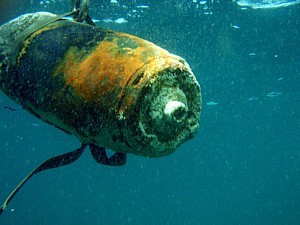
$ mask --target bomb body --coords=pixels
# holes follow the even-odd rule
[[[49,13],[35,13],[21,16],[1,26],[0,31],[0,87],[3,92],[34,115],[66,132],[76,136],[83,143],[93,143],[116,151],[135,154],[148,157],[157,157],[170,154],[180,145],[194,136],[198,130],[201,108],[201,98],[200,87],[188,64],[181,58],[147,41],[127,34],[105,30],[100,28],[65,20],[58,20],[36,30],[38,24],[55,16]]]

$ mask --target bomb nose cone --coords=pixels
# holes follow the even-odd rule
[[[166,59],[162,58],[147,65],[135,75],[138,79],[139,86],[134,88],[142,88],[136,102],[136,106],[131,117],[134,125],[138,128],[134,130],[134,134],[138,134],[133,138],[132,133],[128,133],[127,143],[132,146],[137,146],[137,143],[144,147],[135,147],[138,149],[137,154],[149,157],[157,157],[170,154],[180,145],[184,142],[194,137],[198,130],[201,107],[201,95],[200,88],[194,76],[187,63],[178,57]],[[124,96],[132,96],[136,93],[135,89],[130,89],[133,90]],[[126,109],[124,114],[130,110]]]
[[[163,81],[164,86],[156,89],[156,93],[152,96],[149,111],[150,116],[148,121],[149,125],[153,128],[153,133],[155,133],[160,139],[169,140],[174,138],[180,130],[184,129],[183,126],[185,126],[188,115],[188,104],[187,97],[185,93],[179,86],[176,82],[176,80],[171,81],[168,75],[168,80],[167,84]]]
[[[173,121],[179,123],[185,120],[187,116],[187,110],[188,110],[185,104],[179,101],[172,101],[172,100],[166,103],[164,110],[164,113],[167,118],[168,119]]]

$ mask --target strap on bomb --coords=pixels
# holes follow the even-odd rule
[[[40,21],[36,23],[35,23],[27,28],[18,36],[14,42],[13,46],[12,44],[10,55],[11,53],[11,66],[14,66],[16,63],[15,59],[16,59],[20,49],[24,42],[30,35],[46,26],[63,18],[64,17],[72,15],[76,11],[71,11],[73,12],[70,12],[52,17],[48,18],[50,17],[45,18]]]
[[[88,145],[90,146],[90,150],[95,161],[104,165],[115,166],[123,166],[126,162],[126,154],[117,152],[110,157],[109,158],[106,154],[105,148],[97,146],[93,144],[88,144],[82,143],[81,147],[73,151],[48,159],[38,166],[25,177],[10,194],[3,203],[0,207],[0,216],[4,211],[8,204],[13,198],[25,183],[34,175],[45,170],[61,167],[72,163],[79,159],[82,154],[87,146]],[[32,34],[46,26],[52,23],[62,19],[67,16],[73,15],[73,19],[78,22],[83,22],[84,20],[91,25],[96,25],[91,19],[88,14],[89,4],[90,0],[74,0],[74,11],[59,15],[51,17],[47,17],[35,23],[27,28],[19,35],[17,37],[13,43],[10,54],[11,54],[11,73],[16,65],[16,59],[20,49],[26,39]]]
[[[48,25],[52,23],[62,19],[65,17],[69,16],[73,16],[74,21],[81,22],[86,21],[86,23],[90,25],[96,26],[96,25],[92,20],[88,13],[90,2],[90,0],[73,0],[73,5],[74,9],[73,11],[58,15],[53,17],[47,18],[45,18],[37,23],[34,24],[30,26],[22,32],[22,34],[17,37],[13,45],[12,46],[11,51],[10,53],[12,57],[10,57],[12,61],[10,62],[12,67],[15,66],[16,62],[15,60],[18,54],[20,49],[24,42],[30,35]]]
[[[73,19],[78,22],[81,22],[86,21],[87,24],[95,26],[96,25],[92,20],[90,16],[89,17],[88,12],[90,4],[90,0],[73,0],[73,11],[74,11],[73,15]]]

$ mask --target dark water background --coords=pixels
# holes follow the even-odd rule
[[[117,4],[101,1],[91,0],[91,17],[101,20],[99,26],[130,33],[149,40],[188,60],[201,85],[203,96],[203,107],[200,132],[194,139],[183,145],[172,155],[162,158],[150,159],[129,155],[127,165],[119,168],[106,167],[96,164],[87,151],[79,161],[65,168],[47,171],[32,178],[21,190],[0,218],[0,225],[99,224],[110,225],[133,224],[147,225],[160,224],[180,225],[217,224],[252,224],[295,225],[300,224],[300,23],[300,5],[270,10],[242,9],[231,1],[208,1],[204,4],[196,3],[191,0],[177,0],[159,1],[153,0],[121,1]],[[19,107],[1,93],[0,98],[0,181],[0,197],[1,203],[24,176],[41,162],[48,158],[77,148],[80,144],[76,139],[40,121],[22,109],[11,111],[1,108],[5,106]],[[67,1],[50,1],[41,5],[39,1],[1,0],[1,23],[27,12],[46,11],[60,14],[71,9]],[[129,22],[120,24],[102,22],[106,18],[116,19],[122,17]],[[145,4],[150,8],[136,7]]]

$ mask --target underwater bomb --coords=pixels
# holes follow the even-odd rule
[[[78,10],[62,15],[56,15],[44,12],[23,15],[5,24],[0,27],[0,90],[32,114],[46,122],[64,131],[77,137],[81,143],[81,147],[72,151],[51,158],[45,161],[32,170],[13,190],[0,207],[0,216],[9,203],[25,183],[34,175],[42,171],[68,165],[78,160],[88,145],[92,156],[97,163],[112,166],[121,166],[126,163],[127,153],[148,157],[158,157],[170,154],[180,145],[194,136],[198,130],[201,108],[201,98],[200,87],[194,75],[185,60],[145,40],[128,34],[106,30],[96,27],[88,15],[85,20],[89,25],[63,19],[62,17],[77,14]],[[106,148],[113,150],[114,154],[108,157],[106,153]]]
[[[185,60],[157,46],[150,42],[128,34],[106,30],[97,27],[62,19],[51,21],[56,15],[44,12],[25,14],[1,26],[0,31],[0,87],[2,91],[28,111],[44,121],[70,134],[74,135],[83,143],[92,143],[115,151],[134,154],[149,157],[157,157],[167,155],[173,152],[179,145],[195,136],[198,131],[201,107],[201,96],[200,87],[193,73]]]

